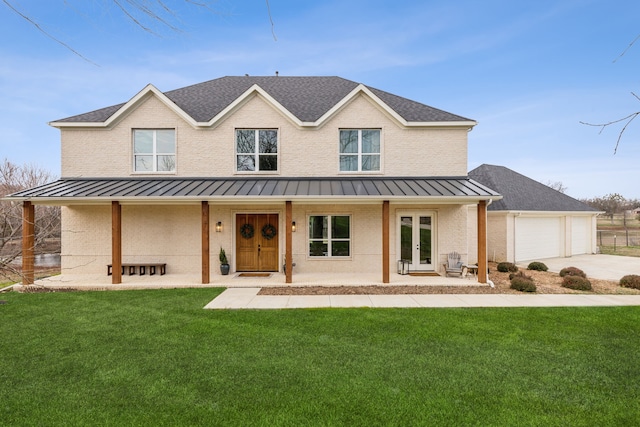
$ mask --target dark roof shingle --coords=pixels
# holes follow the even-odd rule
[[[228,76],[166,92],[164,94],[197,122],[208,122],[255,84],[260,87],[302,122],[315,122],[350,93],[359,83],[335,76],[315,77],[272,76]],[[424,104],[367,86],[367,88],[405,120],[411,122],[437,122],[472,121],[466,118],[437,109]],[[125,104],[119,104],[59,120],[55,122],[104,122]]]
[[[498,192],[504,197],[500,200],[494,201],[487,209],[491,211],[572,211],[596,212],[597,210],[569,196],[503,166],[499,166],[483,164],[469,172],[468,177]]]

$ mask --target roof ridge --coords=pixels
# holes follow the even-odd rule
[[[207,123],[235,102],[255,84],[281,105],[294,117],[302,123],[315,123],[328,112],[338,105],[360,85],[372,93],[405,123],[473,122],[471,120],[405,97],[397,95],[351,80],[338,76],[225,76],[167,91],[158,91],[196,123]],[[130,101],[57,120],[51,123],[104,123]]]

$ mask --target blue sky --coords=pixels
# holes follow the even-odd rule
[[[628,198],[640,198],[640,120],[629,127],[615,156],[613,152],[620,126],[599,131],[578,122],[602,123],[640,111],[640,103],[630,92],[640,93],[640,41],[620,58],[621,54],[640,33],[640,2],[571,0],[524,2],[507,0],[459,1],[398,0],[394,1],[327,0],[320,2],[297,0],[269,0],[276,41],[273,35],[266,2],[220,0],[203,9],[180,0],[166,0],[177,14],[166,18],[181,29],[177,32],[145,20],[157,34],[147,33],[128,20],[110,0],[10,0],[11,4],[95,64],[90,63],[48,38],[0,2],[0,128],[0,157],[19,163],[33,163],[59,174],[60,167],[59,130],[49,127],[47,122],[127,101],[150,82],[163,92],[227,75],[337,75],[479,121],[469,136],[469,170],[483,163],[505,166],[541,182],[562,181],[572,197],[587,198],[617,192]],[[97,150],[99,162],[109,155]]]

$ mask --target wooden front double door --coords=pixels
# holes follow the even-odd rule
[[[236,214],[236,270],[240,272],[266,272],[279,271],[278,266],[278,243],[279,239],[278,218],[278,214]]]

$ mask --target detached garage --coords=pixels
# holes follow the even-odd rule
[[[469,172],[470,178],[500,193],[504,198],[494,202],[488,206],[487,231],[488,256],[490,260],[517,262],[592,253],[596,253],[596,216],[600,212],[575,199],[505,167],[484,164]],[[470,209],[470,225],[474,218]],[[470,228],[469,232],[473,235],[476,231]]]

